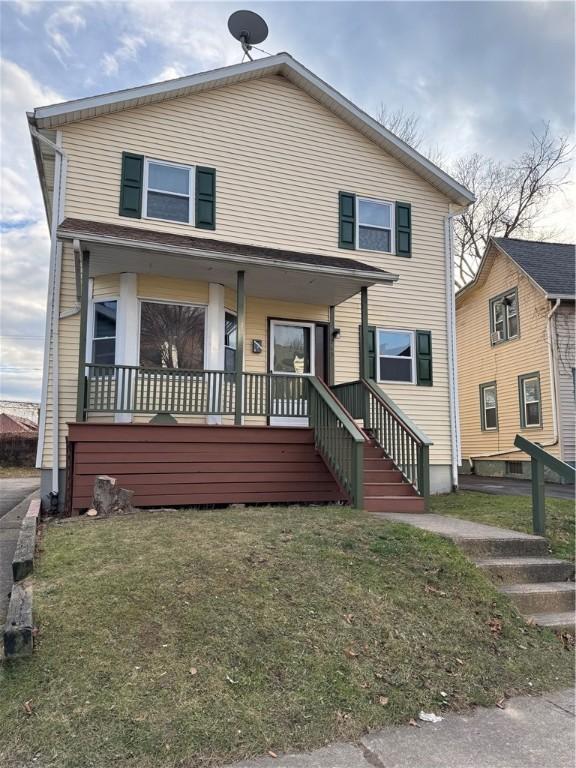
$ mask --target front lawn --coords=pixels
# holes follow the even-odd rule
[[[481,523],[503,527],[527,533],[533,533],[531,497],[496,495],[473,491],[466,491],[431,498],[431,511],[443,515],[448,515]],[[552,553],[555,557],[574,560],[575,550],[575,506],[573,501],[546,497],[546,517],[547,535]]]
[[[0,478],[13,478],[40,477],[40,470],[33,467],[10,466],[6,465],[4,466],[0,465]]]
[[[341,507],[291,508],[147,513],[101,521],[85,520],[48,526],[35,582],[35,608],[39,626],[38,647],[32,659],[4,665],[0,674],[0,764],[5,768],[37,765],[46,768],[204,768],[262,753],[312,748],[334,740],[353,740],[369,728],[410,721],[421,709],[437,712],[478,704],[492,705],[507,694],[537,692],[572,683],[572,656],[553,633],[526,625],[507,602],[449,541],[404,525],[380,522],[363,513]]]

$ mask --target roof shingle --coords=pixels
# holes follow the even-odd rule
[[[494,242],[500,248],[549,295],[574,296],[576,277],[575,271],[576,253],[574,244],[567,244],[531,241],[509,238],[493,238]]]

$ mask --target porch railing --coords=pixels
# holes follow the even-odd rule
[[[376,441],[384,450],[387,456],[392,459],[404,476],[427,502],[430,492],[429,469],[429,446],[433,443],[409,418],[385,392],[372,380],[362,379],[333,386],[332,390],[354,419],[363,419],[365,429],[371,433]]]
[[[363,469],[365,436],[325,384],[315,377],[311,377],[306,380],[309,408],[309,422],[314,431],[315,445],[329,465],[345,491],[350,497],[357,508],[363,508]]]
[[[86,372],[84,400],[84,413],[105,413],[155,414],[163,412],[178,415],[236,415],[236,373],[210,370],[201,371],[182,369],[148,369],[135,366],[86,364]],[[242,373],[241,416],[304,417],[308,416],[308,403],[304,388],[306,377],[297,375]]]

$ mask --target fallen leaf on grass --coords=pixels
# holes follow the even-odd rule
[[[385,706],[389,703],[389,698],[384,696],[379,696],[378,701],[380,705]]]
[[[344,617],[345,621],[349,624],[353,624],[354,615],[350,613],[349,614],[345,614]]]
[[[455,658],[455,660],[458,664],[463,665],[464,665],[464,664],[463,660],[459,659],[460,658]]]
[[[189,671],[189,672],[192,676],[196,675],[198,671],[197,668],[193,667],[191,667]]]
[[[226,680],[232,684],[236,684],[237,682],[238,681],[234,681],[229,675],[226,675]]]
[[[355,651],[351,648],[347,648],[349,649],[345,649],[344,653],[350,658],[355,658],[359,656],[359,653]]]
[[[421,727],[417,722],[415,719],[411,718],[409,721],[409,725],[415,727],[419,728]]]
[[[496,706],[501,709],[505,709],[505,698],[503,698],[496,702]]]
[[[431,593],[436,594],[440,596],[446,596],[447,593],[437,588],[427,584],[426,586],[425,584],[425,592],[427,593]]]
[[[500,635],[502,631],[502,621],[499,619],[493,617],[488,620],[487,623],[489,627],[491,632],[495,635]]]
[[[29,700],[24,702],[23,706],[24,710],[29,717],[33,714],[32,705],[32,700]]]
[[[270,750],[268,750],[268,755],[273,758],[277,758],[278,756],[274,751]]]

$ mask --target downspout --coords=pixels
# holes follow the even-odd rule
[[[461,213],[450,213],[444,219],[444,235],[446,278],[445,282],[446,288],[448,364],[449,398],[450,426],[452,439],[451,444],[451,459],[452,489],[456,490],[458,486],[458,467],[461,462],[461,447],[457,377],[457,359],[455,329],[455,302],[454,279],[455,268],[453,248],[452,227],[452,220]]]
[[[63,189],[68,155],[61,149],[61,131],[57,132],[56,144],[30,126],[30,130],[35,139],[44,143],[55,152],[55,167],[50,234],[51,239],[47,309],[47,324],[44,349],[42,396],[43,406],[40,419],[38,448],[36,465],[41,468],[45,439],[49,363],[52,359],[52,469],[51,498],[56,501],[59,490],[59,322],[60,285],[62,245],[58,243],[56,234],[58,225],[63,218]]]
[[[537,442],[541,448],[553,447],[558,443],[559,439],[558,408],[557,368],[556,345],[555,341],[556,337],[552,332],[552,327],[554,323],[554,316],[561,302],[561,299],[557,299],[554,305],[547,315],[547,339],[549,350],[549,363],[551,387],[553,437],[551,441],[544,443]],[[487,458],[522,452],[519,448],[513,447],[509,449],[496,452],[478,454],[470,457],[470,462],[472,466],[475,459]]]

